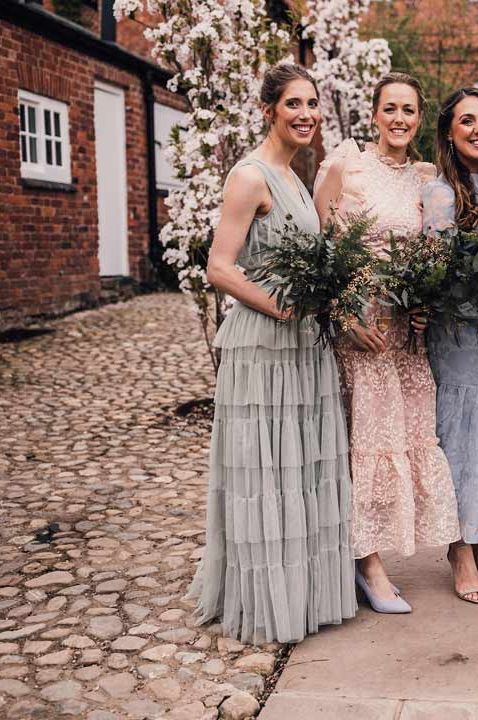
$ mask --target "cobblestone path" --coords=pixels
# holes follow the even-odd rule
[[[209,423],[206,419],[180,418],[173,411],[179,403],[212,395],[213,379],[209,359],[189,303],[176,293],[142,296],[130,302],[73,315],[50,324],[52,332],[18,342],[0,344],[0,716],[1,720],[51,720],[64,717],[92,720],[214,720],[219,717],[240,720],[258,712],[257,698],[274,666],[276,644],[258,650],[221,637],[221,626],[194,627],[191,603],[182,599],[203,549]]]

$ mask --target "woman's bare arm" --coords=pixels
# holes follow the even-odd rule
[[[257,214],[265,215],[273,207],[270,192],[260,171],[252,166],[243,166],[235,171],[229,178],[224,191],[224,203],[220,221],[216,231],[210,252],[207,270],[208,281],[219,290],[232,296],[249,307],[278,319],[289,319],[291,313],[278,311],[275,299],[270,297],[266,291],[248,279],[235,265],[243,246],[250,226]]]
[[[342,191],[342,179],[345,163],[345,159],[341,157],[332,162],[326,172],[319,172],[314,187],[313,199],[323,228],[338,207]],[[357,347],[361,350],[377,354],[383,352],[387,349],[386,336],[375,327],[363,327],[357,322],[354,328],[347,333]]]
[[[342,189],[342,177],[344,162],[342,158],[332,163],[327,172],[322,176],[319,170],[316,182],[314,186],[313,198],[320,220],[322,228],[327,222],[338,205]]]

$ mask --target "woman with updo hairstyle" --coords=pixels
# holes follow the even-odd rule
[[[461,534],[460,540],[450,545],[448,556],[453,572],[455,590],[460,599],[477,604],[478,599],[478,338],[476,326],[460,322],[456,328],[448,328],[439,322],[431,324],[428,331],[428,348],[431,365],[438,386],[437,397],[437,433],[450,465],[457,497]],[[431,233],[457,227],[467,231],[478,232],[478,87],[466,87],[453,92],[445,101],[439,113],[436,136],[437,162],[441,176],[423,188],[424,232]]]
[[[311,317],[299,321],[279,309],[266,284],[252,281],[253,273],[263,265],[266,250],[277,243],[288,214],[303,231],[318,232],[320,222],[309,192],[289,165],[299,148],[310,145],[319,122],[319,101],[315,81],[301,66],[280,63],[267,71],[260,96],[268,129],[266,139],[250,154],[234,166],[225,183],[222,213],[209,256],[208,280],[237,301],[218,331],[214,345],[222,350],[217,382],[211,450],[205,555],[191,587],[190,596],[198,598],[199,623],[219,618],[225,634],[256,645],[265,641],[298,642],[324,624],[337,623],[354,616],[356,609],[353,556],[349,540],[350,494],[346,429],[333,350],[316,342],[319,327]]]
[[[387,613],[408,613],[411,608],[388,578],[381,558],[383,552],[392,550],[406,556],[414,554],[417,543],[435,547],[456,540],[459,535],[455,497],[449,467],[443,452],[438,446],[435,428],[435,387],[421,336],[427,323],[419,311],[411,312],[411,318],[392,315],[390,307],[375,301],[368,311],[366,328],[357,323],[348,333],[338,335],[336,347],[348,414],[353,495],[353,541],[355,553],[357,584],[375,611]],[[425,101],[419,82],[408,74],[392,73],[379,80],[373,95],[372,120],[376,143],[368,143],[362,152],[354,140],[345,140],[322,164],[315,183],[314,197],[322,224],[334,213],[339,221],[354,213],[367,212],[374,221],[366,240],[369,249],[386,260],[392,232],[398,242],[419,235],[422,229],[420,198],[422,185],[434,175],[434,166],[418,161],[413,141],[423,117]],[[418,354],[410,354],[406,348],[410,321],[417,336]]]

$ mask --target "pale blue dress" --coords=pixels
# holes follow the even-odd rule
[[[351,494],[346,425],[333,349],[316,342],[319,328],[312,318],[283,324],[238,302],[222,324],[213,344],[222,350],[217,383],[211,448],[205,555],[188,595],[198,599],[199,623],[217,618],[222,621],[224,634],[255,644],[265,641],[298,642],[324,624],[339,623],[355,614],[354,558],[350,538]],[[290,214],[299,227],[310,232],[319,231],[319,219],[308,191],[296,176],[298,193],[270,166],[255,158],[239,162],[256,166],[263,173],[274,203],[268,216],[252,221],[239,262],[249,277],[263,264],[266,250],[279,241],[278,234]]]
[[[436,324],[430,324],[428,335],[429,359],[437,385],[437,434],[450,465],[457,497],[461,532],[463,540],[470,544],[478,544],[478,333],[476,328],[462,322],[459,326],[459,341],[451,330]],[[424,232],[446,229],[455,225],[455,192],[441,175],[437,180],[429,183],[422,189],[423,211]],[[478,174],[472,174],[475,190],[475,196],[478,197]]]

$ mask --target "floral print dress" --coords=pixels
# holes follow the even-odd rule
[[[449,467],[435,433],[435,386],[424,347],[421,342],[417,354],[410,354],[405,347],[408,333],[408,317],[394,318],[387,333],[387,351],[377,355],[359,350],[347,335],[339,336],[336,348],[343,384],[345,403],[348,415],[353,489],[353,540],[356,559],[387,550],[394,550],[406,555],[414,554],[417,543],[428,545],[440,545],[459,539],[456,501]],[[353,140],[346,140],[323,164],[316,179],[314,197],[318,196],[328,181],[329,172],[341,176],[341,191],[337,205],[339,217],[366,210],[377,220],[368,237],[369,248],[382,257],[389,244],[390,231],[399,239],[420,233],[422,228],[420,197],[421,187],[434,168],[429,164],[407,162],[401,166],[388,157],[380,156],[375,145],[367,145],[363,153]],[[370,310],[368,321],[371,326],[381,311],[377,305]]]

